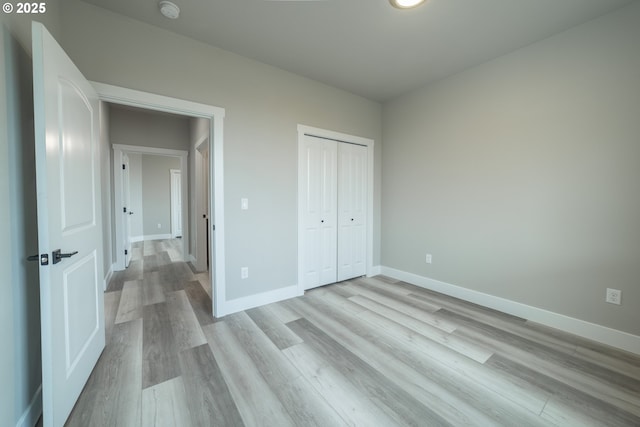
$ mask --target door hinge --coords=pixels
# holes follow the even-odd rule
[[[215,231],[215,225],[216,224],[212,225],[212,231]]]
[[[125,170],[126,169],[126,165],[124,164],[122,164],[122,169]]]
[[[126,248],[124,251],[125,256],[126,255],[128,255],[128,251]]]
[[[125,207],[123,207],[123,212],[126,213],[127,213],[127,208]]]

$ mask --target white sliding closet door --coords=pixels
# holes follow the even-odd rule
[[[367,148],[364,146],[346,143],[339,143],[338,148],[338,257],[337,281],[341,281],[366,274],[366,231],[367,209]]]
[[[303,288],[307,289],[335,282],[337,274],[337,159],[338,143],[335,141],[306,136],[300,151],[301,182],[303,197],[300,201],[302,205],[301,214],[304,246],[300,249],[300,254],[303,258],[302,262],[303,274]]]

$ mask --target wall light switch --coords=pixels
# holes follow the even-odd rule
[[[248,198],[242,198],[241,201],[241,209],[244,210],[248,210]]]

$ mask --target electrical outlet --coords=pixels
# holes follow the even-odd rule
[[[610,288],[606,288],[606,302],[609,303],[619,305],[621,304],[621,290],[614,289]]]
[[[432,262],[432,255],[430,254],[426,254],[426,256],[425,260],[427,264],[431,264]]]
[[[242,267],[241,270],[241,279],[247,279],[249,274],[248,271],[248,267]]]
[[[158,223],[157,226],[158,229],[161,229],[161,223]]]

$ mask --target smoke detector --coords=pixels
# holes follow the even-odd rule
[[[179,7],[171,1],[164,0],[159,2],[159,8],[162,15],[169,19],[176,19],[179,17],[180,11]]]

